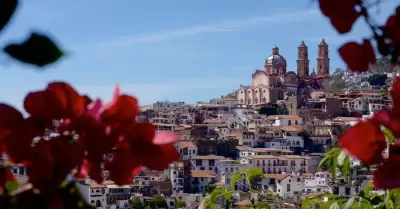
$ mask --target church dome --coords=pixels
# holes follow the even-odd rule
[[[279,64],[286,64],[286,61],[284,57],[280,55],[279,54],[279,48],[275,45],[272,49],[272,55],[266,58],[265,64],[274,64],[272,65]]]

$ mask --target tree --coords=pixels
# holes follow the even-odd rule
[[[281,104],[280,103],[277,107],[277,110],[276,111],[278,115],[286,115],[288,114],[288,110],[286,106]]]
[[[153,198],[152,202],[153,202],[155,207],[159,209],[162,208],[168,208],[168,205],[164,197],[160,195],[155,195]]]
[[[131,201],[131,205],[132,209],[143,209],[144,207],[143,203],[139,200],[141,199],[137,197],[133,197]]]

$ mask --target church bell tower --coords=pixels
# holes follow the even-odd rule
[[[305,44],[304,41],[302,41],[298,48],[298,52],[297,67],[297,74],[300,78],[304,78],[309,76],[309,65],[308,52],[308,48]]]
[[[318,50],[317,67],[317,76],[329,76],[329,61],[330,61],[329,57],[329,53],[328,46],[323,38],[321,42],[318,46]]]

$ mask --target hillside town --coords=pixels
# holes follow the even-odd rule
[[[330,76],[329,46],[322,38],[316,53],[308,53],[308,47],[304,41],[297,46],[298,54],[296,72],[286,69],[287,61],[280,53],[278,46],[274,46],[269,56],[263,61],[264,69],[257,69],[249,75],[249,80],[243,80],[247,85],[238,85],[238,88],[228,95],[193,104],[177,101],[158,101],[150,105],[142,106],[137,120],[152,123],[158,131],[167,131],[176,133],[180,139],[175,145],[181,156],[180,161],[172,164],[165,171],[142,170],[129,185],[118,186],[108,179],[108,171],[103,171],[104,182],[97,182],[91,179],[68,179],[77,183],[83,196],[87,202],[100,209],[139,208],[133,204],[145,205],[155,199],[162,199],[164,205],[158,208],[204,208],[203,199],[215,188],[229,188],[235,190],[232,201],[227,202],[220,198],[214,206],[218,208],[236,208],[250,205],[260,201],[266,202],[273,208],[300,208],[301,201],[308,197],[326,193],[348,196],[363,190],[372,177],[372,170],[360,169],[358,161],[352,160],[351,165],[353,169],[349,181],[345,181],[340,172],[333,174],[327,169],[318,169],[320,163],[329,149],[337,145],[338,138],[346,129],[361,120],[372,116],[375,112],[391,106],[391,99],[387,92],[397,72],[379,72],[387,77],[382,85],[373,85],[368,82],[373,73],[354,74],[342,69],[337,70]],[[242,169],[260,168],[264,175],[258,180],[250,181],[251,185],[244,179],[231,184],[233,174]],[[27,180],[25,167],[18,165],[12,165],[12,172],[23,182]],[[330,88],[340,78],[345,84],[344,88],[337,90]],[[313,67],[309,66],[309,58],[315,54],[312,58],[317,60],[317,66]]]

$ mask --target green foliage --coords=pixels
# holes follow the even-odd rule
[[[204,191],[206,194],[209,194],[217,187],[213,184],[209,184],[205,186]]]
[[[168,208],[168,205],[164,197],[163,197],[159,195],[155,195],[153,198],[152,202],[153,202],[155,207],[158,208]]]
[[[16,0],[2,0],[0,4],[0,31],[4,28],[11,19],[17,7],[18,3],[18,1]]]
[[[338,147],[334,147],[328,151],[326,155],[321,161],[319,164],[318,169],[320,170],[324,170],[326,166],[327,167],[329,168],[332,174],[333,180],[336,176],[336,174],[338,162],[338,158],[341,152],[341,149]]]
[[[134,197],[131,201],[131,205],[132,209],[143,209],[144,205],[143,204],[138,197]]]
[[[174,209],[182,208],[186,207],[186,203],[183,201],[178,201],[180,202],[176,202],[174,206]]]
[[[312,205],[320,209],[342,208],[345,209],[391,209],[399,209],[400,207],[397,203],[399,200],[400,195],[399,190],[391,190],[387,192],[383,195],[379,195],[379,194],[371,191],[371,184],[368,184],[364,190],[360,195],[347,198],[345,198],[330,194],[317,196],[313,198],[306,199],[302,204],[302,209],[307,209]],[[329,197],[329,201],[323,202],[323,197]]]
[[[4,48],[4,51],[14,58],[22,62],[35,65],[39,67],[42,67],[49,64],[54,62],[60,58],[64,53],[57,47],[55,43],[46,36],[36,33],[32,33],[28,39],[22,43],[14,43],[10,44]]]
[[[31,64],[41,67],[45,66],[52,63],[56,61],[63,56],[63,53],[50,38],[44,35],[36,33],[31,33],[30,37],[25,41],[21,43],[13,43],[9,44],[4,47],[3,51],[12,57],[24,63]],[[18,6],[18,0],[2,0],[0,3],[0,30],[1,32],[4,28],[10,21]]]
[[[221,197],[222,197],[226,200],[232,200],[232,193],[235,192],[234,187],[235,189],[235,184],[240,180],[246,180],[249,187],[251,188],[251,179],[258,178],[263,178],[264,174],[260,168],[245,168],[240,171],[233,173],[231,177],[231,189],[217,188],[212,191],[208,196],[204,198],[203,203],[203,208],[210,209],[214,209],[214,206],[217,200]]]
[[[18,189],[21,185],[19,182],[15,181],[9,181],[11,182],[7,182],[6,185],[5,190],[7,194],[8,194]]]
[[[278,105],[276,111],[278,115],[287,115],[288,113],[288,109],[286,107],[282,105]]]

